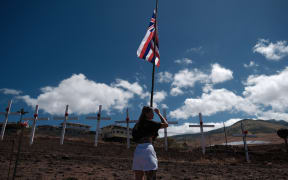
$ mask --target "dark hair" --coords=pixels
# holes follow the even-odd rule
[[[142,109],[141,115],[140,116],[138,120],[139,123],[144,121],[147,120],[146,114],[149,112],[153,111],[153,108],[149,106],[144,106]]]
[[[153,109],[153,108],[148,106],[144,106],[142,109],[142,111],[139,118],[137,123],[135,125],[132,131],[132,135],[133,139],[132,140],[136,142],[138,141],[143,137],[144,137],[146,132],[143,131],[142,127],[145,126],[145,125],[147,121],[146,113],[148,113],[154,110]]]

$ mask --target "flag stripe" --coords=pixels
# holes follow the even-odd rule
[[[143,57],[143,59],[146,59],[148,56],[148,60],[152,52],[151,49],[151,44],[150,42],[147,48]]]
[[[140,57],[141,58],[145,59],[144,56],[144,55],[147,50],[147,48],[150,48],[150,43],[153,37],[153,34],[155,33],[150,33],[146,41],[144,37],[144,40],[142,41],[144,45],[141,52]],[[148,36],[148,33],[147,34]]]
[[[149,41],[146,40],[151,39],[152,39],[152,37],[150,38],[148,37],[153,36],[151,34],[147,33],[146,34],[140,45],[140,46],[137,51],[137,53],[138,57],[143,58],[143,50],[145,52],[146,49],[148,44],[149,44]]]

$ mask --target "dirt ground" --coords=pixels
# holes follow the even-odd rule
[[[60,145],[58,137],[43,136],[41,137],[36,137],[32,146],[28,144],[29,140],[28,137],[24,137],[18,166],[17,170],[16,179],[33,179],[37,180],[46,179],[63,179],[67,180],[86,179],[106,179],[111,180],[134,179],[134,175],[131,169],[133,154],[135,148],[134,144],[128,151],[125,144],[108,142],[100,142],[97,147],[93,147],[93,137],[71,138],[66,137],[64,145]],[[181,180],[195,179],[288,179],[288,153],[286,153],[284,144],[271,144],[265,145],[249,146],[251,163],[246,163],[242,146],[233,147],[218,146],[208,147],[205,157],[201,155],[201,149],[193,147],[170,148],[168,152],[164,151],[163,147],[157,147],[155,148],[159,161],[159,168],[157,174],[157,179],[183,179]],[[6,136],[4,140],[0,143],[0,179],[7,179],[10,166],[9,179],[12,179],[17,150],[17,141],[15,141],[13,153],[12,151],[14,136]]]

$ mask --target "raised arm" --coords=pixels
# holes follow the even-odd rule
[[[163,114],[161,114],[159,109],[155,108],[154,111],[159,117],[161,121],[161,128],[167,128],[168,127],[168,123],[166,119],[161,115]]]

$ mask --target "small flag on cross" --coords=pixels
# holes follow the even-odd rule
[[[64,141],[66,126],[67,120],[78,120],[78,117],[69,117],[68,111],[69,105],[66,105],[66,108],[64,117],[53,117],[54,120],[64,120],[62,124],[62,133],[61,135],[60,144],[63,145]]]
[[[243,142],[245,153],[247,163],[248,162],[250,162],[248,148],[246,140],[247,137],[251,137],[255,138],[258,136],[254,135],[248,135],[248,131],[244,129],[244,126],[242,120],[241,123],[241,130],[242,134],[234,134],[231,136],[237,137],[241,137],[243,138]]]
[[[205,125],[203,124],[202,115],[200,112],[199,115],[200,125],[189,125],[189,127],[200,127],[201,138],[201,142],[202,150],[203,155],[205,155],[205,145],[206,147],[205,143],[205,139],[203,129],[203,127],[214,127],[214,125]]]
[[[85,118],[88,120],[97,120],[97,124],[95,136],[95,141],[94,146],[96,146],[97,148],[98,143],[98,139],[100,128],[100,120],[111,120],[111,118],[109,117],[101,117],[102,107],[102,105],[99,105],[99,109],[97,115],[98,116],[89,116]]]
[[[21,132],[20,130],[20,135],[18,143],[18,149],[15,162],[14,170],[12,179],[15,179],[16,174],[17,170],[18,162],[20,158],[21,149],[23,136],[24,136],[24,127],[25,129],[26,125],[28,125],[27,121],[23,123],[22,124],[23,117],[24,115],[28,113],[29,112],[24,111],[24,109],[23,108],[16,112],[20,114],[20,119],[18,123],[20,126]]]
[[[23,120],[30,121],[28,120],[33,120],[33,123],[31,131],[30,140],[30,145],[32,145],[34,140],[35,131],[36,127],[36,124],[37,120],[49,120],[49,118],[45,117],[43,117],[39,118],[38,115],[38,111],[39,107],[40,106],[36,105],[34,114],[32,118],[23,118]]]

